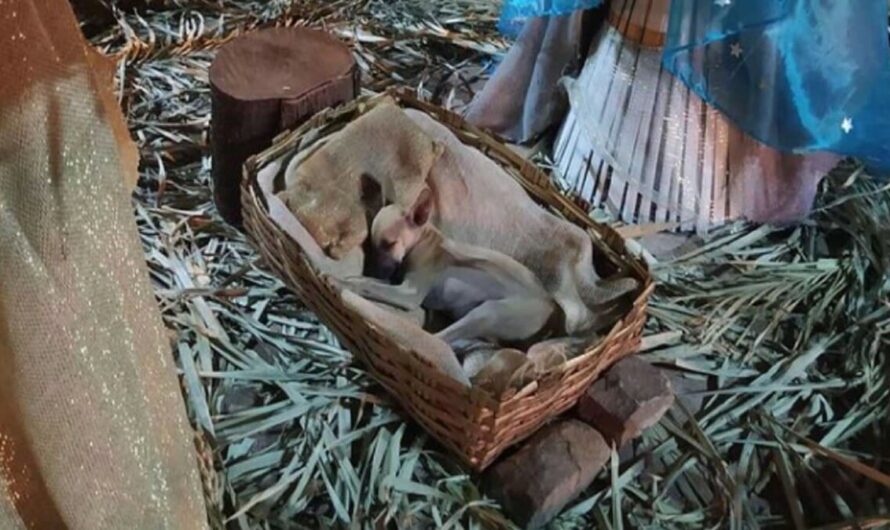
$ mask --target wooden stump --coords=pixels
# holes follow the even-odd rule
[[[334,106],[354,98],[358,92],[358,69],[349,49],[345,44],[325,32],[304,28],[270,28],[237,38],[220,49],[209,71],[212,103],[211,133],[210,140],[213,159],[212,172],[215,202],[223,218],[231,224],[241,225],[240,186],[243,162],[250,156],[268,147],[275,136],[285,129],[294,128],[323,108]]]

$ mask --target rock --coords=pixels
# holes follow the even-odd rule
[[[631,356],[616,363],[582,395],[577,408],[578,415],[582,420],[595,428],[610,442],[620,446],[637,437],[646,429],[657,423],[673,403],[674,395],[670,381],[661,371],[636,356]]]
[[[538,528],[548,523],[571,501],[587,488],[610,457],[610,447],[596,430],[576,420],[562,420],[545,427],[524,444],[516,453],[497,463],[486,472],[483,478],[483,487],[488,495],[499,502],[508,516],[519,526],[525,528]]]
[[[222,387],[219,396],[219,402],[218,406],[219,410],[222,414],[230,414],[237,413],[258,405],[262,402],[259,392],[259,388],[248,384],[243,384],[235,383],[233,384],[227,384]]]

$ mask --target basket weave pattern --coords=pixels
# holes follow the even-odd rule
[[[595,251],[610,261],[613,268],[625,271],[640,281],[643,287],[628,314],[614,325],[605,338],[544,377],[504,396],[498,400],[477,389],[467,389],[440,373],[415,352],[408,350],[364,320],[343,303],[329,279],[311,266],[300,247],[270,219],[256,180],[258,172],[265,164],[297,149],[304,149],[314,140],[306,135],[311,131],[319,131],[315,138],[328,136],[368,110],[374,99],[363,98],[337,108],[323,111],[294,131],[280,135],[269,149],[249,159],[244,166],[242,201],[245,228],[268,265],[334,332],[345,346],[368,368],[372,376],[386,388],[418,423],[475,470],[483,469],[508,447],[530,435],[550,419],[574,405],[581,395],[602,371],[637,348],[645,318],[647,301],[653,287],[647,268],[639,259],[630,257],[620,236],[609,227],[595,223],[574,203],[556,190],[546,174],[493,137],[468,124],[458,115],[418,100],[410,93],[390,91],[388,95],[395,98],[400,106],[423,111],[448,127],[464,143],[478,149],[498,163],[525,188],[532,197],[556,213],[586,229],[593,240]]]

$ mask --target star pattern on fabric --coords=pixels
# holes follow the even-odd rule
[[[733,57],[737,58],[741,57],[744,51],[740,43],[737,42],[730,45],[730,53]]]
[[[845,117],[842,122],[841,127],[845,134],[849,134],[853,129],[853,122],[851,118],[847,117]]]

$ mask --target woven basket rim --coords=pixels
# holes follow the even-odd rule
[[[465,387],[455,383],[468,401],[482,403],[496,411],[501,406],[517,397],[543,390],[559,381],[561,376],[576,366],[590,362],[628,327],[627,319],[633,308],[646,304],[655,287],[648,266],[640,257],[631,255],[624,246],[619,253],[606,240],[623,241],[622,237],[613,229],[590,218],[578,204],[558,191],[543,170],[506,146],[506,142],[496,134],[481,129],[467,122],[459,115],[421,100],[408,88],[390,88],[383,92],[363,95],[347,103],[320,111],[298,127],[275,136],[269,148],[248,158],[243,166],[243,178],[252,198],[264,215],[268,216],[268,206],[257,182],[258,173],[270,162],[278,159],[288,152],[297,152],[299,140],[309,131],[320,126],[335,123],[339,117],[358,111],[362,114],[387,98],[391,98],[401,107],[413,108],[431,115],[454,132],[455,128],[462,129],[481,139],[488,139],[492,144],[487,146],[515,165],[511,168],[496,160],[510,175],[520,183],[534,201],[547,205],[551,210],[562,206],[573,218],[566,221],[581,224],[595,248],[606,253],[606,257],[616,266],[628,272],[642,283],[630,309],[603,335],[591,342],[582,353],[549,370],[520,388],[512,390],[497,397],[475,386]],[[321,281],[333,286],[329,275],[314,268],[300,245],[281,230],[282,234],[295,246],[307,265]],[[552,196],[544,197],[515,174],[530,171],[536,175],[536,184]],[[418,353],[409,347],[394,341],[403,353],[407,353],[416,364],[429,365]],[[365,325],[382,333],[373,323],[365,321]],[[558,206],[552,203],[553,198],[559,201]],[[336,132],[338,128],[319,138]]]

